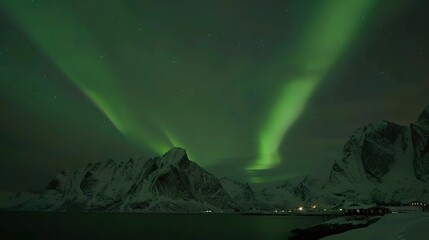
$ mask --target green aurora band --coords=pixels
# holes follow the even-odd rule
[[[129,111],[121,111],[118,109],[126,109],[126,103],[121,96],[118,90],[118,83],[103,62],[103,52],[92,36],[79,22],[68,9],[61,4],[55,4],[55,11],[48,7],[42,4],[36,8],[32,7],[30,1],[22,1],[6,0],[1,2],[4,6],[25,31],[33,40],[77,87],[98,107],[121,133],[134,143],[140,146],[147,146],[153,151],[159,154],[162,154],[172,147],[168,142],[167,138],[162,139],[154,137],[147,129],[143,128],[143,124],[137,121]],[[61,24],[53,24],[53,21],[61,19]],[[51,16],[51,18],[41,17],[39,16]]]
[[[3,0],[1,3],[10,15],[31,38],[49,57],[58,67],[94,104],[111,122],[120,133],[133,143],[139,146],[146,147],[158,154],[162,154],[173,146],[185,147],[190,151],[193,146],[181,135],[157,121],[140,122],[133,111],[127,111],[129,104],[126,100],[126,92],[121,91],[121,83],[107,66],[102,57],[104,52],[102,45],[98,44],[97,40],[66,5],[60,2],[52,3],[50,7],[41,4],[36,8],[30,6],[32,2],[28,1]],[[245,168],[250,171],[270,169],[278,165],[282,161],[278,150],[285,135],[304,110],[308,101],[317,88],[326,77],[356,37],[363,26],[364,22],[363,16],[369,14],[377,1],[373,0],[333,0],[324,2],[321,7],[310,20],[301,37],[293,55],[283,53],[278,59],[281,66],[287,69],[299,69],[286,74],[282,77],[285,83],[276,100],[272,104],[268,115],[263,125],[254,132],[259,132],[257,147],[258,159]],[[60,19],[62,24],[52,24]],[[134,18],[128,21],[122,19],[125,23],[132,22]],[[193,151],[194,156],[200,157]],[[52,4],[56,8],[53,12]]]
[[[368,14],[377,1],[373,0],[345,1],[340,0],[336,1],[328,1],[312,20],[296,50],[293,59],[292,67],[299,69],[299,73],[284,76],[286,82],[265,123],[260,131],[259,140],[259,158],[252,164],[247,167],[249,171],[270,169],[276,166],[281,162],[281,158],[278,152],[282,140],[288,131],[304,110],[307,102],[321,82],[327,75],[348,47],[352,42],[362,26],[366,14]],[[285,64],[287,68],[289,64]]]

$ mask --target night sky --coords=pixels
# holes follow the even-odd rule
[[[412,123],[429,103],[429,18],[427,1],[398,0],[276,1],[231,1],[227,0],[207,1],[168,0],[162,1],[0,0],[0,191],[8,192],[42,187],[62,169],[82,167],[88,163],[110,159],[125,160],[136,155],[157,156],[176,145],[185,148],[191,159],[218,176],[226,176],[255,183],[277,181],[315,173],[322,176],[329,171],[329,166],[341,153],[344,143],[357,127],[387,119],[402,124]]]

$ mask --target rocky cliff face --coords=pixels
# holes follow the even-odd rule
[[[149,159],[131,159],[125,162],[121,162],[110,160],[88,165],[87,167],[75,170],[64,170],[50,182],[45,190],[21,193],[16,196],[10,209],[19,210],[54,211],[98,211],[121,212],[199,212],[207,208],[229,210],[237,207],[223,188],[219,180],[214,176],[188,159],[185,150],[178,148],[171,150],[161,157],[157,157]]]
[[[410,124],[411,131],[411,135],[414,151],[414,156],[413,163],[416,177],[420,180],[425,182],[429,182],[429,106],[420,116],[415,124]]]
[[[425,199],[429,197],[427,193],[429,189],[429,108],[426,108],[417,121],[409,126],[401,126],[391,122],[385,121],[378,124],[373,124],[357,129],[345,145],[342,159],[335,162],[332,168],[327,187],[334,195],[346,198],[350,200],[358,200],[370,202],[401,202],[419,199]]]
[[[396,203],[416,200],[429,201],[429,106],[420,116],[416,122],[406,127],[387,121],[376,124],[371,124],[356,130],[344,147],[343,157],[334,162],[328,182],[310,176],[256,192],[247,184],[225,178],[220,180],[188,159],[185,150],[178,148],[173,149],[162,156],[148,159],[140,158],[123,162],[111,160],[88,165],[83,168],[75,170],[66,169],[53,179],[44,190],[23,192],[16,195],[8,205],[10,210],[61,211],[97,211],[120,212],[200,212],[205,209],[232,211],[239,209],[243,211],[258,209],[263,210],[284,209],[317,204],[332,206],[347,201],[374,203]]]
[[[405,151],[407,148],[407,132],[405,127],[386,121],[376,124],[372,124],[356,130],[344,147],[343,153],[343,157],[340,161],[336,161],[333,166],[330,177],[330,183],[339,183],[345,181],[352,183],[360,183],[368,180],[375,183],[382,182],[383,178],[389,171],[395,163],[396,159],[396,151],[401,150]],[[399,140],[402,149],[396,148]]]
[[[244,183],[234,180],[227,178],[221,178],[220,181],[223,187],[227,193],[232,199],[237,206],[238,206],[240,210],[245,211],[249,210],[258,206],[259,202],[256,197],[256,193],[253,190],[248,183]]]
[[[267,206],[271,208],[285,209],[294,208],[305,205],[312,205],[316,195],[317,196],[323,191],[322,187],[323,182],[319,179],[311,176],[305,176],[304,178],[288,181],[278,186],[272,187],[268,187],[261,190],[258,194],[258,199]]]

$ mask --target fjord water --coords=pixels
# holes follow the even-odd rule
[[[286,240],[291,235],[290,231],[295,228],[302,228],[322,222],[322,217],[296,216],[258,216],[231,214],[122,214],[100,213],[18,213],[2,212],[0,216],[0,234],[3,239],[230,239],[257,240],[261,239],[268,240]]]

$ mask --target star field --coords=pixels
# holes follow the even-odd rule
[[[124,159],[137,155],[156,156],[175,146],[184,147],[192,160],[219,176],[232,176],[244,181],[265,182],[284,179],[306,174],[327,166],[340,156],[343,145],[355,128],[385,119],[407,125],[429,102],[429,48],[429,31],[426,25],[425,3],[420,1],[288,1],[193,1],[177,0],[149,2],[145,1],[55,1],[45,0],[23,1],[5,0],[0,3],[0,96],[1,132],[0,190],[8,191],[45,183],[60,169],[79,167],[87,163],[111,158]]]

